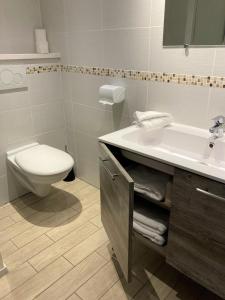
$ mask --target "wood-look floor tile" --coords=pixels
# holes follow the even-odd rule
[[[72,294],[83,284],[90,278],[102,267],[106,264],[106,261],[96,253],[94,253],[88,257],[84,260],[78,265],[67,273],[57,281],[45,291],[37,298],[38,300],[53,299],[62,300],[66,299]]]
[[[72,191],[72,189],[75,190],[79,190],[83,188],[85,188],[89,186],[89,184],[87,184],[87,183],[83,181],[78,178],[77,177],[74,181],[70,182],[61,181],[53,184],[52,186],[58,188],[65,190],[67,190],[67,188],[71,188]]]
[[[84,198],[79,198],[80,202],[81,203],[75,203],[77,204],[73,205],[73,208],[79,212],[80,212],[86,209],[95,204],[100,203],[99,195],[99,191],[95,192],[94,192]]]
[[[53,244],[53,241],[49,239],[46,235],[44,235],[36,239],[30,243],[21,248],[17,250],[12,254],[5,258],[4,261],[7,266],[11,268],[14,268],[28,260]]]
[[[11,216],[29,205],[30,205],[38,201],[38,197],[30,193],[13,201],[7,204],[2,207],[0,207],[0,219],[5,218],[3,217]]]
[[[12,240],[16,245],[18,248],[22,247],[47,232],[53,228],[57,227],[61,224],[66,224],[73,221],[73,217],[74,219],[78,213],[74,210],[71,208],[61,211],[57,212],[47,219],[43,220],[39,225],[35,225],[29,228],[29,229],[13,238]],[[71,219],[70,221],[67,219]]]
[[[107,242],[97,249],[96,252],[100,255],[106,260],[108,261],[111,260],[111,259],[114,254],[112,247],[109,241],[107,241]]]
[[[23,284],[17,288],[7,296],[3,299],[12,300],[29,300],[33,299],[46,289],[58,279],[71,269],[71,264],[63,258],[62,257],[57,260],[41,271],[28,280]]]
[[[90,222],[97,226],[97,227],[102,228],[103,226],[102,222],[101,221],[101,215],[97,215],[97,216],[91,219],[90,218]]]
[[[0,229],[1,231],[14,224],[15,224],[15,221],[9,217],[4,217],[6,218],[0,219]]]
[[[25,263],[13,270],[9,270],[9,272],[4,276],[0,278],[0,299],[2,298],[21,285],[37,273],[35,271],[28,263]]]
[[[5,243],[0,245],[0,252],[4,260],[7,256],[8,256],[15,252],[18,248],[10,241],[9,241]]]
[[[69,300],[81,300],[81,299],[78,295],[74,294],[72,295],[68,298],[66,299]]]
[[[109,262],[101,269],[91,278],[82,286],[76,291],[76,294],[85,300],[96,300],[98,299],[106,293],[116,282],[119,278],[117,272],[113,263]]]
[[[78,198],[82,200],[86,197],[96,192],[98,192],[98,189],[90,185],[86,184],[88,186],[85,186],[79,189],[74,185],[70,185],[69,187],[65,187],[64,190],[65,191],[71,193]]]
[[[75,230],[79,227],[84,224],[89,220],[95,216],[99,214],[100,208],[99,204],[96,204],[83,211],[71,222],[59,227],[55,228],[51,230],[47,233],[48,236],[55,241],[57,241],[65,236]]]
[[[123,300],[133,299],[133,296],[140,290],[143,285],[140,281],[136,280],[138,279],[133,278],[131,283],[127,284],[124,279],[125,278],[122,278],[107,291],[100,299],[103,300],[112,300],[116,299]]]
[[[45,267],[53,261],[68,251],[73,247],[77,245],[87,238],[99,229],[91,223],[88,223],[83,226],[78,228],[71,233],[55,243],[29,260],[29,261],[34,268],[39,271]]]
[[[95,233],[85,240],[75,247],[74,247],[63,256],[68,260],[74,265],[76,265],[85,258],[89,255],[96,250],[108,240],[108,237],[104,229],[100,229]]]

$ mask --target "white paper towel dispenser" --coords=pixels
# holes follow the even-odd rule
[[[99,103],[100,103],[104,105],[111,105],[111,106],[117,103],[120,103],[125,100],[125,96],[126,90],[124,87],[111,85],[104,85],[100,87],[99,92],[99,98],[100,96]]]

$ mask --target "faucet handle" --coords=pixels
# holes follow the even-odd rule
[[[223,115],[219,115],[217,116],[212,119],[216,125],[224,125],[225,123],[225,117]]]

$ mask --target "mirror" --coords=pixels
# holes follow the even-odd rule
[[[186,47],[191,46],[195,46],[199,47],[203,46],[207,47],[212,46],[225,46],[225,0],[166,0],[165,10],[164,29],[163,46],[179,46]]]

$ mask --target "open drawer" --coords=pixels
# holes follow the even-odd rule
[[[132,255],[132,243],[133,221],[133,210],[134,188],[134,182],[113,154],[104,143],[99,143],[100,151],[100,182],[101,204],[101,212],[102,222],[110,240],[119,263],[125,278],[128,282],[131,281]]]

